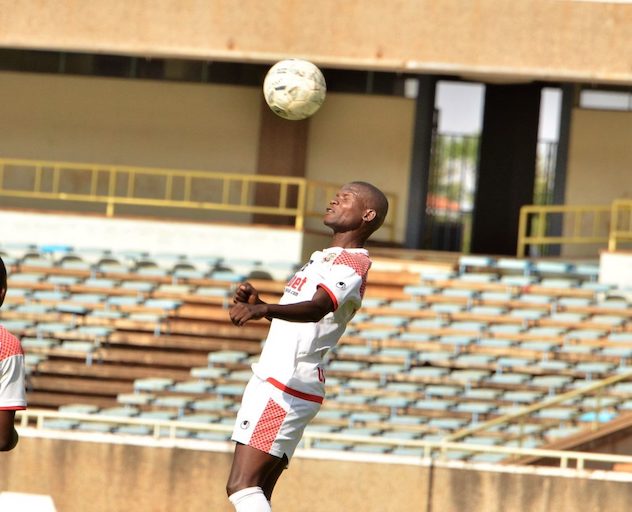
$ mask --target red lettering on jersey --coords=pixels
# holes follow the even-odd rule
[[[304,284],[306,283],[307,279],[305,276],[301,281],[299,285],[298,286],[298,291],[300,292]]]

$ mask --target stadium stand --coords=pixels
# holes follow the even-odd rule
[[[392,263],[381,268],[379,257],[370,278],[365,304],[331,356],[327,371],[328,399],[309,431],[347,436],[375,436],[391,440],[445,440],[519,410],[632,370],[632,305],[596,282],[597,265],[469,256],[428,271],[393,270]],[[0,247],[0,254],[10,266],[10,292],[0,318],[6,327],[22,337],[29,367],[29,403],[34,406],[106,417],[170,419],[199,424],[230,424],[267,329],[265,320],[242,329],[230,325],[226,311],[234,284],[245,277],[278,276],[280,267],[268,270],[258,262],[243,260],[233,267],[213,257],[191,260],[179,255],[113,254],[104,251],[44,250],[38,247]],[[539,410],[515,423],[510,421],[462,438],[467,444],[540,447],[619,418],[632,408],[628,395],[630,383],[622,381],[597,393],[588,392]],[[130,424],[49,420],[46,427],[146,435],[149,427]],[[315,448],[397,453],[411,452],[395,444],[367,445],[323,439],[315,441]],[[258,279],[254,282],[268,301],[278,297],[293,268],[283,267],[282,279]],[[220,440],[229,438],[227,433],[178,429],[177,436]],[[505,455],[450,452],[450,458],[498,462]]]

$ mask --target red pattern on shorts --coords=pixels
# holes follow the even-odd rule
[[[363,296],[365,291],[368,272],[371,266],[371,260],[364,254],[352,253],[343,250],[333,262],[334,265],[338,264],[345,265],[353,269],[362,279],[362,283],[359,291],[361,299]]]
[[[273,400],[269,400],[251,436],[249,445],[264,452],[269,452],[287,414],[287,412]]]

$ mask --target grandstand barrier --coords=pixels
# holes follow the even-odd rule
[[[428,459],[447,460],[447,456],[451,451],[509,455],[515,457],[530,457],[555,459],[561,468],[570,468],[573,461],[575,469],[582,470],[587,468],[586,462],[597,462],[611,464],[632,464],[632,456],[535,448],[526,448],[502,446],[490,446],[457,442],[449,439],[461,439],[462,434],[450,436],[440,441],[415,440],[382,438],[373,436],[347,435],[327,432],[305,431],[300,451],[308,452],[314,448],[314,441],[332,441],[343,443],[370,445],[387,445],[395,447],[423,449],[422,458]],[[149,429],[153,438],[175,441],[179,438],[177,434],[180,429],[192,432],[213,432],[226,434],[228,440],[233,425],[186,422],[171,420],[139,418],[62,412],[40,409],[30,409],[23,411],[18,411],[16,415],[20,429],[32,428],[38,430],[46,430],[45,422],[49,420],[103,424],[109,424],[113,426],[143,426]]]
[[[333,197],[340,185],[309,180],[299,177],[278,176],[123,166],[0,158],[0,196],[26,199],[68,201],[101,205],[105,206],[105,215],[111,217],[115,215],[116,207],[124,205],[159,208],[208,210],[240,214],[258,214],[292,218],[295,230],[304,230],[306,219],[322,217],[327,201]],[[388,232],[387,240],[394,241],[395,233],[395,215],[397,198],[392,194],[387,194],[391,207],[382,229]],[[276,202],[271,205],[256,204],[255,193],[260,186],[276,186]]]
[[[622,295],[626,294],[623,290],[627,290],[630,295],[632,288],[632,251],[603,251],[600,255],[600,271],[599,280],[601,283],[614,285],[621,290]]]
[[[624,472],[583,470],[530,466],[513,466],[411,457],[314,449],[297,452],[290,465],[289,473],[280,480],[273,499],[274,510],[285,512],[304,510],[316,511],[415,512],[438,510],[447,512],[503,510],[518,512],[572,510],[624,510],[629,506],[631,474]],[[121,436],[91,432],[24,429],[18,427],[21,437],[19,449],[3,456],[3,470],[0,474],[0,487],[12,491],[51,495],[58,509],[67,512],[125,512],[133,502],[135,509],[159,512],[187,512],[200,511],[229,512],[232,508],[226,497],[225,484],[230,470],[232,443],[207,441],[154,439],[148,436]]]
[[[609,240],[609,223],[611,216],[611,206],[583,205],[528,205],[522,207],[520,211],[518,234],[517,257],[525,257],[528,247],[537,246],[541,247],[565,245],[592,244],[606,246]]]
[[[608,246],[609,251],[616,251],[622,242],[632,242],[632,200],[626,200],[620,199],[614,201],[612,205],[611,220],[611,228]]]

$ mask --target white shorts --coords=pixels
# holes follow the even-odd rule
[[[316,416],[322,404],[295,396],[276,387],[272,384],[253,375],[244,391],[241,406],[238,412],[232,436],[232,440],[255,448],[280,458],[285,455],[289,461],[301,439],[306,425]]]

